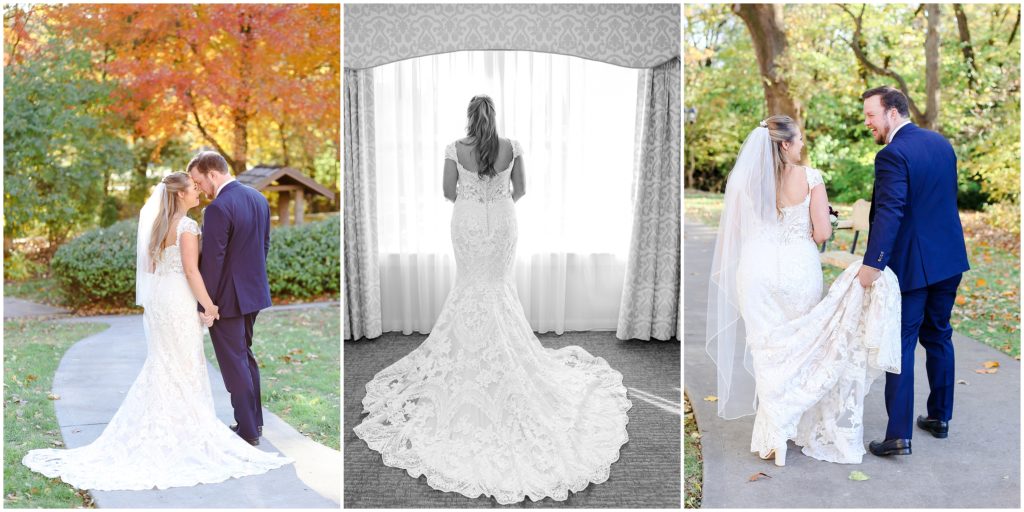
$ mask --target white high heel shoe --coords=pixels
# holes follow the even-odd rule
[[[788,444],[785,444],[780,447],[771,449],[764,457],[760,457],[764,460],[769,460],[774,459],[775,465],[781,467],[785,466],[785,461]]]

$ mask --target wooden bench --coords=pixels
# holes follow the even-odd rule
[[[820,258],[822,263],[835,266],[842,268],[846,268],[852,263],[861,259],[855,252],[859,237],[861,231],[867,232],[870,226],[869,217],[871,203],[860,198],[854,204],[851,219],[847,220],[841,220],[838,224],[837,229],[854,229],[854,239],[849,252],[837,250],[826,251],[827,241],[822,243],[820,251]]]

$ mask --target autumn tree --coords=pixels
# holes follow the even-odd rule
[[[323,144],[338,140],[340,79],[339,14],[338,5],[302,4],[135,5],[113,4],[109,5],[70,5],[60,11],[60,28],[95,54],[102,70],[121,84],[115,96],[115,110],[131,122],[133,138],[151,141],[155,149],[185,133],[194,133],[203,143],[223,154],[236,174],[248,168],[253,155],[288,163],[297,154],[311,166]],[[255,141],[263,151],[253,151]]]

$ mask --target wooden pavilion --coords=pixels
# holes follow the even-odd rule
[[[289,210],[292,200],[295,201],[294,224],[299,225],[304,223],[305,203],[306,192],[319,194],[333,201],[335,196],[332,191],[296,169],[285,166],[278,166],[258,165],[236,176],[237,181],[261,191],[278,192],[278,213],[281,226],[289,225]]]

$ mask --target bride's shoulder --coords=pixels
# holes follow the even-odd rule
[[[510,145],[513,154],[513,158],[516,158],[522,155],[522,150],[521,146],[518,141],[511,138],[506,138],[506,139]]]
[[[200,230],[197,222],[191,218],[186,215],[181,217],[178,223],[176,231],[180,234],[186,232],[198,235],[200,234]]]
[[[816,186],[824,183],[820,171],[812,167],[808,166],[804,166],[807,179],[809,187],[813,188]]]

